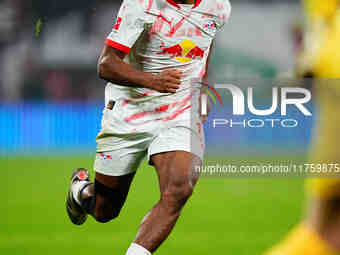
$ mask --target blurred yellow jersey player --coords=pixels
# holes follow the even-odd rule
[[[340,49],[340,0],[303,0],[303,5],[305,12],[305,22],[303,46],[298,55],[296,71],[299,77],[314,77],[313,89],[318,105],[318,114],[316,127],[310,155],[310,163],[316,166],[327,166],[323,169],[335,170],[334,165],[340,165]],[[340,254],[340,178],[311,178],[306,181],[306,189],[309,205],[307,216],[284,240],[269,251],[266,255],[325,255]]]
[[[304,5],[306,10],[307,28],[305,40],[305,47],[299,57],[298,66],[298,72],[302,75],[305,73],[312,73],[316,80],[314,84],[315,94],[318,101],[319,110],[317,124],[311,157],[312,163],[321,164],[327,164],[340,163],[340,151],[337,146],[340,141],[340,61],[340,0],[304,0]],[[312,179],[307,182],[308,193],[324,198],[331,196],[340,195],[340,189],[337,184],[340,183],[340,179]]]

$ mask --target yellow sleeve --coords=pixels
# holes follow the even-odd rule
[[[339,0],[303,0],[303,7],[304,7],[307,19],[312,22],[317,20],[324,19],[323,20],[332,18],[334,15],[338,6],[339,6]]]
[[[302,0],[306,21],[304,40],[304,51],[298,56],[297,65],[298,74],[310,71],[320,78],[340,78],[340,68],[339,64],[340,58],[339,46],[340,38],[340,11],[340,0]],[[336,90],[340,90],[338,86]]]

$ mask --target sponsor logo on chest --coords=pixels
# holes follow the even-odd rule
[[[191,62],[194,59],[201,59],[204,57],[205,51],[201,48],[194,42],[190,40],[183,40],[178,44],[176,44],[169,47],[161,46],[161,51],[156,54],[161,55],[167,55],[171,57],[176,59],[178,62],[185,63]]]

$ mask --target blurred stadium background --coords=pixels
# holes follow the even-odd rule
[[[144,164],[140,170],[131,191],[129,199],[120,219],[109,224],[101,225],[91,221],[82,228],[75,227],[68,221],[64,209],[64,202],[70,173],[74,167],[86,167],[91,169],[95,150],[95,136],[99,130],[105,85],[96,75],[96,63],[106,35],[111,29],[121,1],[65,0],[41,1],[1,0],[0,5],[0,161],[3,179],[0,189],[4,199],[0,205],[0,254],[102,254],[106,253],[123,254],[134,236],[139,222],[158,197],[157,180],[152,168]],[[303,179],[251,179],[203,178],[193,198],[186,209],[174,233],[156,254],[171,254],[175,253],[196,254],[230,253],[237,254],[259,254],[280,239],[299,219],[303,197]],[[231,0],[233,10],[230,22],[218,36],[212,58],[211,69],[212,79],[219,82],[241,79],[269,80],[288,75],[294,67],[294,48],[292,36],[295,22],[301,18],[300,1],[259,0],[253,1]],[[213,146],[225,147],[231,160],[241,163],[250,159],[267,162],[292,159],[303,163],[311,136],[314,121],[308,118],[299,128],[287,130],[274,129],[227,129],[226,141],[219,139],[219,133],[206,130],[209,144]],[[265,94],[270,90],[266,82],[257,82],[256,93]],[[226,103],[223,110],[230,110],[230,104]]]

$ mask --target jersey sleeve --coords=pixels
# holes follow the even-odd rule
[[[216,8],[217,12],[216,17],[216,25],[217,29],[221,29],[229,19],[231,12],[231,5],[229,1],[230,0],[217,0],[216,2],[217,6]]]
[[[141,4],[139,0],[124,0],[122,4],[118,13],[115,25],[113,27],[112,32],[108,36],[106,40],[106,45],[117,49],[127,54],[128,54],[130,50],[134,44],[137,40],[144,29],[145,19],[145,14],[143,4]]]

